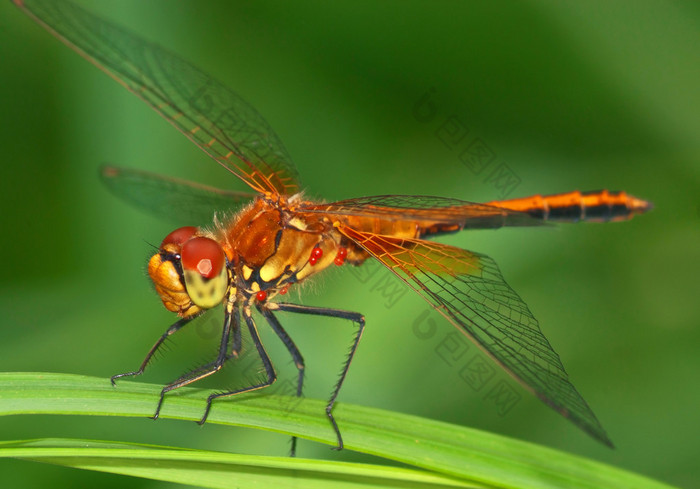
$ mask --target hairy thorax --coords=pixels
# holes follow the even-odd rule
[[[260,197],[218,229],[218,237],[233,268],[237,286],[242,288],[248,294],[254,294],[260,291],[276,292],[281,291],[286,292],[286,288],[324,270],[331,265],[342,265],[346,259],[351,263],[358,264],[368,257],[366,253],[353,244],[346,243],[346,239],[336,231],[332,217],[325,214],[295,212],[295,196],[288,200],[272,201]]]

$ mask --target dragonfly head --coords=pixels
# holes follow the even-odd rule
[[[192,316],[202,310],[211,308],[221,303],[228,289],[229,283],[228,269],[225,254],[219,243],[209,237],[203,236],[198,228],[191,226],[179,228],[169,234],[162,242],[157,253],[149,260],[148,272],[161,299],[168,310],[178,313],[182,317]]]

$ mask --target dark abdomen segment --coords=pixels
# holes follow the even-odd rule
[[[565,193],[544,196],[538,195],[522,198],[488,202],[487,205],[528,213],[532,217],[546,221],[567,222],[587,221],[592,222],[603,222],[627,220],[638,214],[644,213],[652,208],[651,203],[619,191],[600,190],[584,192],[576,191]]]

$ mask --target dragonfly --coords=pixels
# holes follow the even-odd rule
[[[259,113],[239,95],[177,55],[65,0],[12,0],[29,17],[149,105],[222,167],[248,186],[247,191],[223,190],[139,170],[107,166],[102,173],[106,185],[121,197],[165,217],[182,208],[200,216],[218,208],[232,213],[225,219],[215,219],[209,227],[183,226],[166,235],[148,263],[148,273],[165,307],[179,317],[154,344],[138,369],[113,376],[110,381],[142,374],[166,339],[212,308],[223,307],[224,315],[220,344],[216,358],[163,386],[153,419],[158,417],[167,393],[211,375],[242,353],[242,332],[246,329],[264,369],[265,378],[244,387],[209,395],[200,422],[205,423],[215,400],[269,387],[276,380],[277,374],[257,331],[261,317],[285,345],[297,368],[296,396],[302,396],[305,370],[304,358],[278,318],[280,312],[347,320],[355,326],[351,348],[324,411],[341,450],[345,444],[332,411],[365,328],[365,316],[356,312],[297,304],[281,300],[290,289],[331,267],[361,265],[368,260],[376,260],[474,342],[502,368],[545,403],[594,438],[612,448],[612,442],[587,403],[571,383],[559,357],[545,337],[527,305],[505,281],[497,265],[489,256],[428,240],[458,231],[513,226],[540,226],[560,222],[605,222],[626,220],[651,209],[651,203],[620,191],[570,192],[480,203],[436,196],[386,195],[363,197],[328,203],[305,199],[297,170],[279,137]],[[292,438],[292,455],[296,449],[296,438]]]

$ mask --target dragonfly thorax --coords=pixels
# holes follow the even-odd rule
[[[277,291],[285,291],[291,285],[301,281],[333,264],[342,264],[348,251],[341,251],[341,237],[335,230],[331,221],[319,216],[302,214],[290,211],[285,202],[272,202],[260,197],[220,229],[220,239],[234,269],[237,287],[248,296],[254,296],[264,301]],[[336,260],[339,254],[343,258]],[[262,291],[267,294],[257,294]]]

